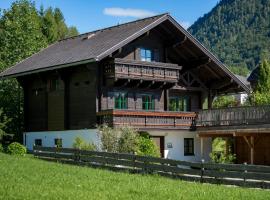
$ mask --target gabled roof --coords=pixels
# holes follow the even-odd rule
[[[63,65],[75,65],[83,61],[88,62],[102,59],[103,58],[112,53],[113,49],[118,48],[126,44],[135,38],[138,37],[166,19],[168,14],[163,14],[156,16],[147,18],[127,23],[120,25],[98,30],[62,40],[55,43],[51,45],[37,53],[9,68],[0,74],[0,76],[17,76],[22,75],[28,72],[35,71],[43,71],[57,67],[63,67]]]
[[[256,67],[251,73],[247,80],[250,82],[257,82],[259,78],[259,74],[260,68],[258,67]]]
[[[62,40],[55,43],[8,69],[1,73],[0,76],[5,77],[12,77],[21,76],[26,74],[55,69],[101,60],[132,41],[159,25],[165,21],[169,21],[175,28],[183,34],[202,52],[213,62],[214,66],[220,69],[244,90],[249,93],[251,89],[240,80],[222,63],[208,50],[197,40],[167,13],[143,19],[103,29],[83,34]]]

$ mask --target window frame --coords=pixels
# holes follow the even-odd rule
[[[128,109],[128,93],[126,92],[115,92],[114,95],[114,108],[117,109]]]
[[[55,137],[54,142],[55,147],[60,148],[64,147],[63,146],[63,139],[61,138],[56,138]],[[60,143],[57,142],[60,141]]]
[[[35,146],[39,146],[42,147],[42,139],[38,138],[34,140],[34,142]],[[39,143],[40,142],[40,144],[36,144]],[[39,142],[38,143],[38,141],[39,141]]]
[[[155,110],[155,96],[151,94],[143,94],[142,97],[142,110],[151,111],[151,110]],[[144,100],[146,97],[147,101],[144,101]]]
[[[154,61],[154,51],[153,49],[141,47],[140,50],[140,59],[141,61],[150,62]]]
[[[169,97],[169,111],[182,112],[189,112],[191,111],[190,102],[190,96],[173,96]],[[175,108],[176,108],[175,110],[171,109],[171,100],[175,100],[175,105],[176,103]]]
[[[195,156],[194,149],[194,138],[184,138],[184,156]]]

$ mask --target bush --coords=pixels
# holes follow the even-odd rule
[[[4,152],[4,149],[1,143],[0,145],[0,152]]]
[[[74,142],[73,144],[73,148],[84,150],[86,150],[93,151],[97,149],[96,145],[92,143],[86,143],[82,138],[78,137],[76,137]]]
[[[138,155],[147,156],[160,157],[160,154],[156,145],[153,141],[149,136],[150,135],[142,134],[141,134],[138,140],[138,149],[137,153]]]
[[[118,141],[120,136],[120,132],[117,130],[107,126],[108,125],[104,125],[104,126],[99,127],[99,132],[101,143],[101,150],[104,151],[109,152],[113,152],[117,153],[118,151]]]
[[[11,143],[7,148],[7,153],[11,154],[12,155],[19,155],[23,156],[25,155],[27,151],[25,146],[20,144],[21,143],[15,142]]]
[[[118,152],[121,153],[130,153],[134,154],[137,151],[138,147],[138,139],[139,135],[136,129],[133,128],[129,126],[124,126],[119,129],[120,133],[120,136],[118,142]]]

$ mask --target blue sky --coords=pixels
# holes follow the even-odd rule
[[[110,26],[148,16],[168,12],[179,22],[185,27],[189,26],[201,16],[210,11],[220,0],[131,0],[60,0],[36,0],[36,6],[39,8],[42,4],[45,8],[49,6],[59,7],[63,13],[68,25],[75,25],[78,29],[80,33],[82,33],[105,27]],[[12,0],[0,0],[0,9],[6,9],[10,7]]]

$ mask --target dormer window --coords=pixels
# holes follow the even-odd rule
[[[141,61],[146,61],[150,62],[154,60],[154,55],[153,50],[149,49],[142,48],[141,47],[140,52]]]

